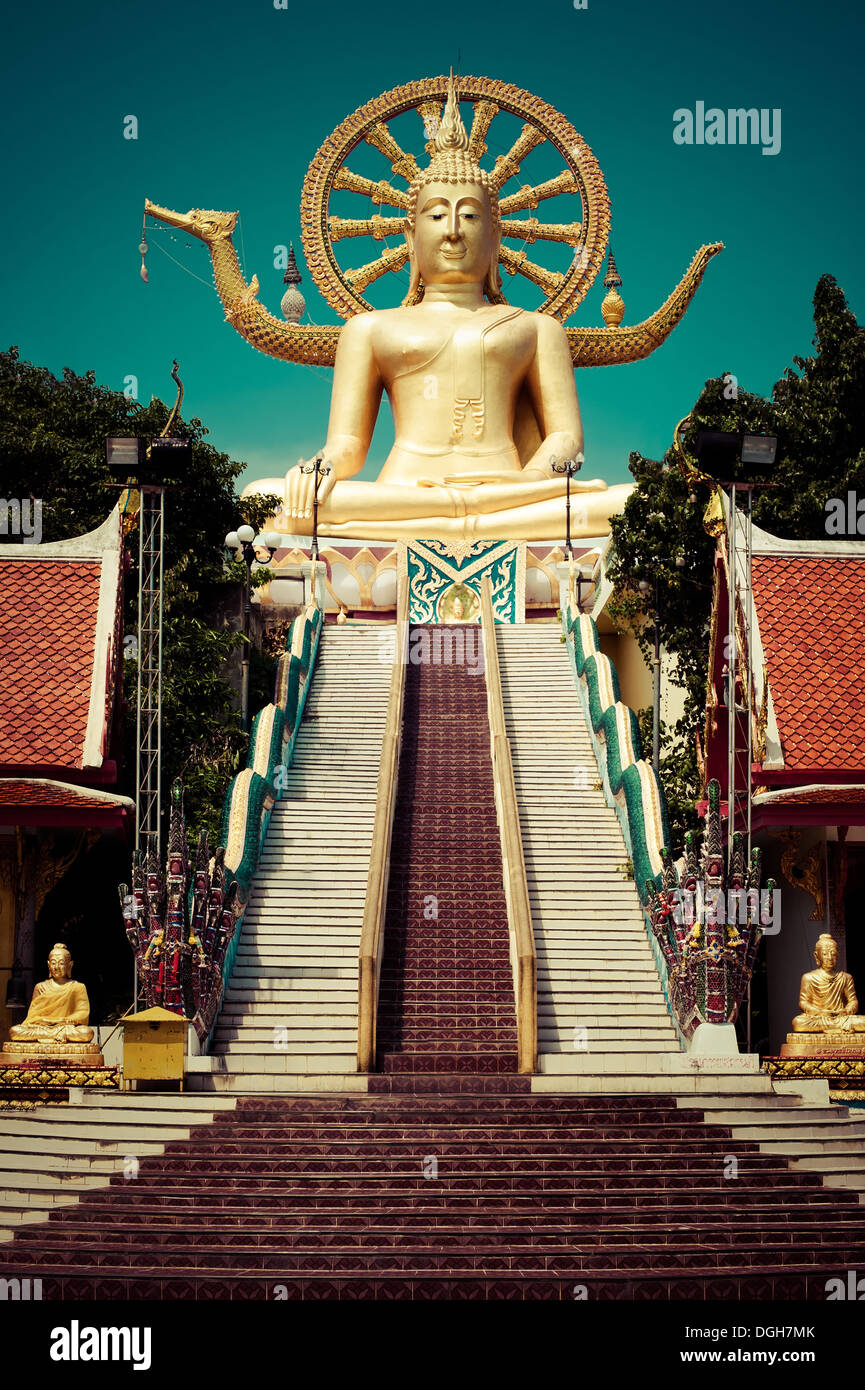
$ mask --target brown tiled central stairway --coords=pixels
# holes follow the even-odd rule
[[[864,1270],[865,1213],[857,1189],[825,1186],[813,1155],[861,1147],[864,1125],[838,1107],[807,1107],[771,1094],[767,1078],[727,1079],[724,1097],[689,1093],[687,1107],[671,1095],[540,1093],[516,1069],[515,1016],[482,675],[445,665],[409,667],[380,1000],[378,1072],[367,1094],[243,1094],[243,1076],[234,1077],[233,1096],[187,1114],[178,1099],[175,1138],[164,1124],[154,1145],[131,1096],[0,1120],[0,1160],[14,1186],[0,1230],[0,1277],[42,1277],[44,1298],[383,1299],[593,1299],[826,1299],[826,1279]],[[9,1145],[22,1132],[37,1169]],[[123,1154],[139,1155],[131,1179]]]
[[[862,1267],[865,1214],[854,1193],[825,1189],[816,1173],[791,1172],[783,1159],[759,1153],[757,1144],[730,1140],[727,1127],[703,1124],[700,1111],[680,1111],[672,1098],[470,1094],[245,1098],[156,1157],[144,1157],[134,1182],[118,1176],[37,1225],[24,1226],[0,1252],[2,1276],[42,1277],[44,1299],[175,1298],[343,1298],[574,1299],[577,1284],[592,1298],[825,1298],[825,1280]],[[738,1159],[738,1177],[730,1178],[730,1157]]]
[[[513,1076],[517,1068],[517,1035],[500,846],[489,744],[486,686],[482,665],[463,662],[409,664],[406,674],[403,738],[394,823],[379,1006],[378,1049],[382,1070],[389,1079],[421,1076],[459,1074]],[[467,651],[455,641],[476,642],[479,628],[448,629],[455,646],[441,651]],[[390,1088],[400,1082],[377,1080],[373,1089]]]

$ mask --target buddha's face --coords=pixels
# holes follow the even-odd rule
[[[818,943],[815,949],[815,958],[818,964],[824,969],[828,971],[834,970],[837,962],[838,953],[836,943],[832,941]]]
[[[52,951],[48,959],[48,969],[50,978],[58,982],[63,981],[71,974],[71,960],[66,952]]]
[[[483,283],[490,267],[495,243],[495,229],[487,191],[479,184],[453,184],[441,182],[423,186],[418,194],[414,231],[406,233],[410,249],[415,257],[421,280],[427,285],[436,284]]]

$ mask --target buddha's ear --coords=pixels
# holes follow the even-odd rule
[[[501,244],[501,223],[497,221],[495,227],[489,267],[485,278],[484,289],[488,302],[496,304],[502,304],[507,302],[503,293],[499,267],[499,260]]]
[[[404,228],[404,234],[409,253],[410,279],[408,291],[402,302],[403,306],[408,306],[418,303],[424,297],[420,281],[420,276],[415,253],[414,236],[410,227],[406,224]]]

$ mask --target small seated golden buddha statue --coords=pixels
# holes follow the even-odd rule
[[[10,1028],[10,1043],[5,1045],[5,1051],[18,1053],[27,1051],[43,1053],[50,1050],[64,1051],[74,1046],[79,1053],[84,1050],[98,1054],[98,1048],[93,1042],[94,1031],[89,1025],[90,1004],[86,988],[83,983],[72,979],[73,960],[65,944],[57,943],[52,948],[48,958],[49,978],[35,986],[28,1013],[22,1023]]]
[[[837,943],[831,935],[824,933],[818,938],[813,955],[818,968],[802,976],[799,1003],[801,1013],[792,1020],[792,1031],[797,1034],[865,1033],[865,1017],[858,1013],[858,1001],[852,976],[837,969],[838,950]]]

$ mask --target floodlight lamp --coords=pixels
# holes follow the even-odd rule
[[[766,435],[743,435],[741,457],[743,463],[771,466],[775,461],[777,450],[777,437]]]

